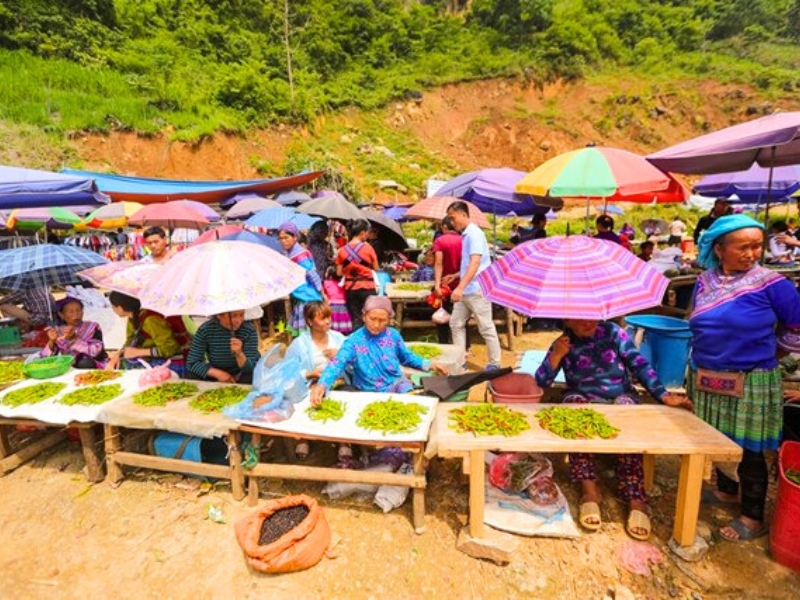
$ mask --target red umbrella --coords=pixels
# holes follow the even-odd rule
[[[421,200],[411,207],[405,214],[405,218],[410,219],[424,219],[441,220],[445,217],[448,206],[452,203],[458,201],[462,201],[468,204],[470,220],[481,228],[487,229],[491,227],[484,213],[472,203],[453,197],[447,197],[435,196]]]
[[[226,236],[238,233],[245,231],[243,227],[236,225],[227,224],[222,226],[207,230],[196,239],[191,245],[197,245],[221,239]]]
[[[186,205],[174,202],[160,203],[146,205],[131,216],[128,220],[129,225],[142,226],[158,226],[165,227],[171,230],[175,228],[188,228],[199,229],[203,226],[209,224],[208,219],[196,210]]]

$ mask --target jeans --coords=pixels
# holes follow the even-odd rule
[[[351,318],[353,331],[363,326],[363,311],[364,305],[368,297],[377,294],[376,288],[370,289],[345,290],[346,305]]]
[[[478,329],[487,346],[488,362],[491,365],[499,366],[501,362],[501,350],[498,336],[492,316],[492,305],[480,292],[462,296],[462,300],[454,304],[449,325],[451,329],[454,345],[466,351],[467,325],[468,320],[472,315],[477,323]]]
[[[756,521],[764,521],[764,507],[767,495],[768,481],[768,471],[764,454],[751,451],[744,449],[742,459],[738,467],[739,484],[717,468],[717,487],[720,492],[731,494],[737,494],[741,490],[741,514]]]

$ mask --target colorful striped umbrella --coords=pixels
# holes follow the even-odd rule
[[[516,186],[516,192],[544,196],[594,198],[610,201],[647,202],[680,202],[689,197],[689,190],[668,174],[655,167],[641,156],[624,150],[601,147],[589,147],[559,155],[545,162],[520,180]]]
[[[41,208],[34,208],[18,209],[12,210],[7,220],[7,227],[10,229],[16,229],[28,227],[39,227],[46,226],[51,229],[69,229],[82,220],[75,213],[65,208],[59,207],[43,207]]]
[[[481,273],[477,279],[486,297],[491,301],[532,317],[549,318],[608,319],[655,306],[660,304],[669,282],[662,274],[616,243],[579,235],[550,237],[524,243],[516,247]]]
[[[447,208],[451,203],[463,200],[453,197],[447,197],[435,196],[421,200],[411,207],[405,214],[406,219],[423,219],[442,220],[446,215]],[[489,229],[491,226],[485,215],[480,209],[470,202],[464,201],[469,208],[470,221],[482,228]]]
[[[137,202],[114,202],[103,206],[94,211],[83,220],[83,224],[87,227],[98,229],[115,229],[126,226],[128,218],[134,214],[144,206]]]

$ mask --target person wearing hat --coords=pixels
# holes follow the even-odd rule
[[[727,198],[721,197],[716,199],[712,208],[708,215],[700,218],[694,231],[693,236],[696,247],[698,245],[701,234],[710,227],[719,218],[726,215],[730,208],[730,202]]]
[[[298,243],[298,229],[296,225],[287,221],[278,228],[278,240],[288,258],[306,270],[306,282],[292,292],[293,306],[291,321],[291,327],[297,330],[303,330],[306,326],[304,318],[304,307],[307,302],[323,300],[323,294],[322,281],[316,269],[314,258],[310,251]]]
[[[743,458],[734,474],[720,465],[717,469],[717,488],[703,493],[703,501],[713,504],[740,504],[742,514],[720,530],[721,537],[730,541],[748,541],[765,534],[764,511],[768,482],[768,472],[764,452],[777,449],[781,439],[783,402],[782,377],[777,357],[776,324],[794,331],[800,328],[800,296],[792,283],[781,275],[760,265],[764,239],[764,226],[746,215],[719,216],[700,238],[698,262],[705,271],[698,276],[689,324],[692,332],[690,372],[687,389],[699,418],[716,428],[743,448]]]
[[[102,332],[98,323],[83,320],[84,306],[80,299],[68,296],[56,303],[57,313],[61,324],[46,328],[48,339],[46,346],[38,353],[43,357],[58,355],[70,355],[74,356],[73,367],[81,369],[89,369],[102,368],[107,355],[104,346]]]

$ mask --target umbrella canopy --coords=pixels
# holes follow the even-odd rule
[[[406,211],[406,218],[411,219],[415,218],[422,219],[442,220],[446,215],[447,207],[452,203],[460,199],[453,197],[434,196],[421,200]],[[490,223],[482,211],[471,202],[465,201],[469,208],[470,221],[482,228],[487,229],[491,227]]]
[[[210,229],[204,232],[194,240],[193,244],[199,244],[219,240],[226,236],[244,231],[243,226],[227,224]]]
[[[199,229],[201,227],[209,224],[208,218],[193,208],[174,202],[148,204],[131,216],[128,221],[129,224],[139,226],[159,226],[173,229],[178,227]]]
[[[523,171],[507,168],[491,168],[465,173],[447,182],[436,191],[437,196],[450,196],[470,201],[483,211],[498,215],[505,215],[511,213],[522,216],[546,212],[548,208],[559,210],[563,207],[563,200],[556,198],[534,197],[516,192],[516,185],[526,175]]]
[[[596,211],[600,214],[604,214],[623,215],[625,211],[620,207],[616,205],[612,204],[605,204],[596,206]]]
[[[109,197],[99,191],[92,178],[23,168],[0,166],[0,208],[27,208],[57,206],[95,205],[106,204],[110,201]]]
[[[194,209],[205,217],[210,222],[216,222],[220,220],[220,215],[211,207],[201,202],[186,199],[176,200],[171,202],[178,203],[184,206],[187,206]]]
[[[305,282],[306,271],[281,254],[260,245],[234,241],[219,241],[190,247],[176,255],[151,277],[149,284],[139,297],[143,307],[167,316],[176,315],[188,315],[209,316],[265,304],[279,298],[284,297]]]
[[[411,207],[411,205],[395,205],[393,206],[388,206],[383,208],[383,214],[394,221],[401,222],[411,220],[406,217],[407,212]]]
[[[756,163],[764,167],[800,164],[800,112],[777,113],[716,131],[667,148],[647,156],[647,160],[663,170],[681,173],[708,174],[746,170]]]
[[[652,218],[650,219],[645,219],[640,222],[640,228],[645,235],[665,235],[669,228],[668,222],[662,219]]]
[[[366,217],[361,210],[337,192],[332,192],[332,195],[320,196],[307,201],[297,208],[297,212],[313,215],[330,219],[345,220],[362,219]]]
[[[226,241],[238,241],[262,245],[275,251],[282,254],[284,251],[276,237],[259,234],[248,230],[244,230],[240,232],[231,234],[221,238]]]
[[[29,208],[12,210],[7,220],[7,226],[9,229],[30,227],[40,227],[45,226],[51,229],[70,229],[82,220],[75,213],[65,208],[55,206],[51,207]]]
[[[6,217],[1,211],[0,213],[0,228],[5,228],[6,226]]]
[[[77,272],[78,276],[98,287],[116,291],[134,297],[138,297],[149,283],[151,278],[155,272],[162,268],[160,264],[150,263],[143,263],[139,261],[120,261],[97,266]]]
[[[516,247],[483,271],[477,279],[487,299],[530,316],[545,318],[608,319],[655,306],[660,304],[669,282],[662,274],[621,246],[613,242],[577,235],[549,237],[524,243]]]
[[[227,212],[226,217],[230,219],[245,219],[263,210],[271,208],[280,208],[282,205],[274,200],[257,196],[250,196],[239,201]]]
[[[741,203],[757,203],[766,201],[768,192],[772,200],[786,199],[800,189],[800,165],[783,166],[772,169],[772,180],[770,185],[770,169],[754,164],[748,170],[708,175],[702,179],[694,186],[693,191],[704,196],[725,197],[736,195]]]
[[[93,252],[79,247],[64,245],[42,244],[0,251],[0,289],[21,290],[77,283],[81,281],[76,274],[80,270],[107,263],[108,260]]]
[[[129,217],[136,213],[143,205],[136,202],[116,202],[102,206],[91,213],[83,220],[83,224],[89,227],[97,229],[115,229],[126,226]]]
[[[301,204],[311,199],[311,196],[306,193],[295,190],[291,190],[282,192],[275,196],[275,200],[282,205],[287,206],[293,206]]]
[[[363,215],[378,232],[384,248],[388,250],[396,250],[400,251],[404,250],[408,247],[408,243],[400,225],[388,217],[381,213],[373,211],[362,211]]]
[[[245,221],[244,225],[247,228],[259,231],[268,230],[275,230],[283,224],[290,221],[296,214],[293,209],[285,207],[278,207],[274,208],[268,208],[260,211]]]
[[[574,197],[632,201],[636,202],[667,201],[682,202],[688,194],[677,194],[671,198],[658,198],[654,193],[668,190],[672,178],[639,155],[620,149],[597,147],[589,147],[565,153],[548,160],[523,178],[517,183],[516,190],[521,193],[562,197]]]

